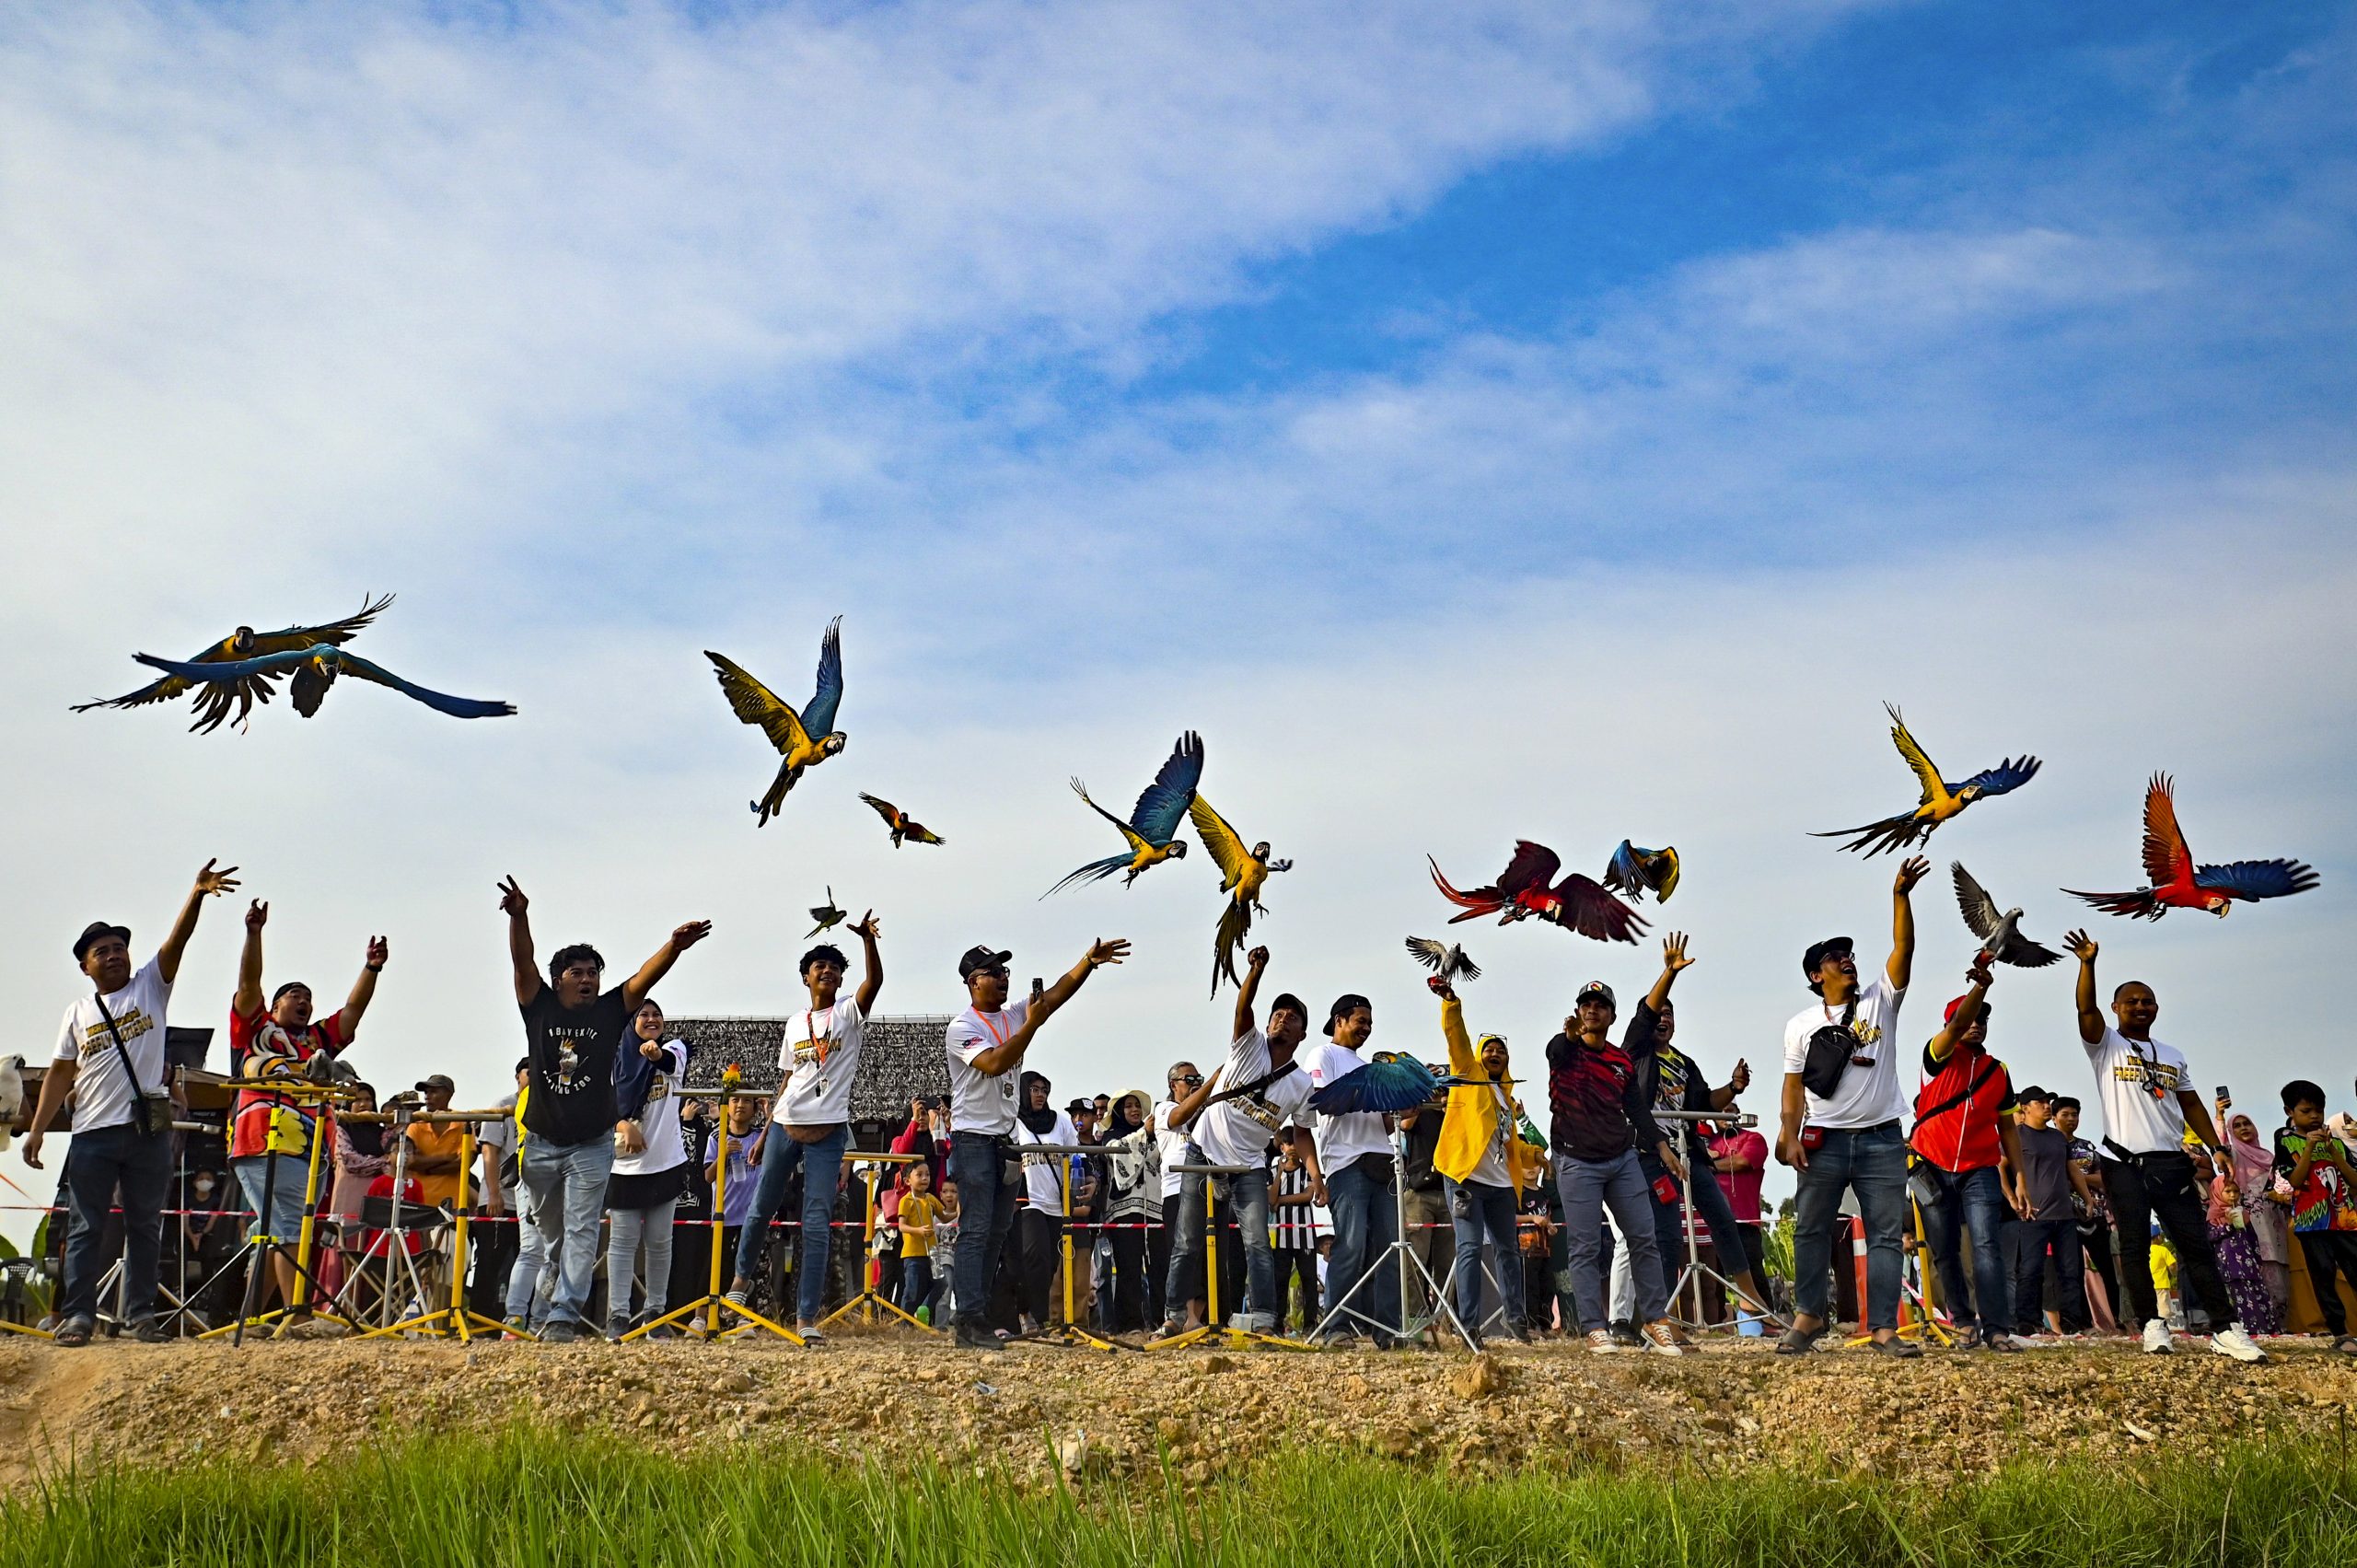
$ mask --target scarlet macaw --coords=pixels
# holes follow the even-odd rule
[[[781,810],[785,797],[806,769],[842,752],[848,738],[835,727],[843,691],[839,615],[823,633],[814,695],[799,714],[744,669],[717,652],[705,651],[735,714],[742,723],[759,726],[784,759],[780,769],[765,796],[749,805],[761,827]]]
[[[200,690],[191,732],[210,732],[230,717],[233,704],[237,720],[243,725],[256,703],[271,701],[281,669],[260,670],[234,681],[201,680],[172,674],[121,697],[75,705],[72,711],[83,712],[97,708],[126,708],[170,701],[192,690]],[[364,599],[363,609],[352,617],[324,625],[291,627],[263,634],[241,624],[227,637],[190,657],[187,664],[217,665],[248,661],[259,656],[300,651],[319,644],[341,645],[348,642],[393,602],[393,595]]]
[[[509,703],[457,697],[418,686],[335,645],[322,642],[306,647],[223,663],[186,663],[164,660],[141,653],[136,659],[176,679],[235,689],[252,679],[293,671],[288,695],[299,716],[314,716],[339,673],[386,686],[450,716],[468,719],[515,714],[517,709]]]
[[[1221,981],[1239,983],[1234,966],[1234,956],[1242,950],[1254,912],[1266,912],[1260,895],[1270,873],[1290,870],[1291,861],[1271,861],[1270,842],[1260,840],[1247,852],[1235,830],[1198,794],[1189,807],[1189,815],[1198,835],[1222,874],[1222,890],[1229,895],[1215,933],[1213,997],[1217,995]]]
[[[946,842],[941,837],[916,822],[890,803],[862,791],[858,797],[878,813],[890,829],[892,846],[897,849],[906,840],[922,843],[937,845]]]
[[[1603,878],[1605,888],[1628,895],[1632,901],[1641,901],[1649,889],[1660,902],[1666,903],[1678,885],[1680,866],[1677,850],[1670,846],[1657,851],[1637,848],[1625,838],[1612,855]]]
[[[1466,912],[1451,917],[1450,924],[1498,912],[1501,925],[1534,916],[1599,941],[1635,942],[1647,923],[1593,879],[1574,872],[1550,888],[1549,882],[1560,868],[1560,859],[1552,850],[1530,841],[1518,841],[1511,863],[1492,885],[1461,892],[1449,884],[1428,855],[1433,879],[1444,897]]]
[[[1167,860],[1184,858],[1187,845],[1176,836],[1180,823],[1188,815],[1203,766],[1203,748],[1198,734],[1185,731],[1155,778],[1140,794],[1130,821],[1124,822],[1095,803],[1079,779],[1070,781],[1080,798],[1120,832],[1129,847],[1123,853],[1083,865],[1058,881],[1043,898],[1072,884],[1093,882],[1123,872],[1125,888],[1145,870]]]
[[[2167,774],[2155,774],[2147,788],[2142,854],[2149,887],[2125,893],[2089,893],[2066,889],[2062,890],[2112,914],[2157,920],[2171,907],[2205,910],[2223,919],[2235,900],[2252,901],[2305,892],[2317,885],[2317,874],[2304,862],[2278,859],[2196,865],[2178,826],[2174,809],[2173,782]]]
[[[2004,759],[1997,767],[1974,774],[1958,784],[1948,784],[1909,731],[1895,706],[1885,704],[1894,726],[1890,733],[1896,746],[1922,783],[1921,803],[1912,811],[1850,829],[1814,833],[1811,837],[1856,837],[1840,847],[1845,850],[1865,849],[1867,856],[1923,842],[1940,824],[1957,815],[1979,798],[2012,792],[2033,778],[2042,765],[2036,756]]]

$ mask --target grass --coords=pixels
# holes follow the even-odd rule
[[[1976,1568],[2342,1562],[2357,1535],[2357,1492],[2334,1445],[2251,1446],[2220,1455],[2017,1469],[1956,1487],[1933,1487],[1770,1471],[1670,1480],[1620,1475],[1455,1482],[1362,1458],[1292,1454],[1192,1498],[1166,1483],[1038,1492],[917,1460],[864,1466],[749,1448],[731,1457],[675,1458],[604,1440],[518,1430],[503,1436],[355,1446],[311,1470],[211,1464],[168,1471],[120,1469],[80,1473],[0,1507],[0,1568],[231,1564],[537,1568],[568,1565],[981,1565],[1354,1568],[1376,1564],[1720,1565],[1840,1564]]]

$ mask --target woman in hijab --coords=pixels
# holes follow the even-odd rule
[[[2258,1254],[2259,1272],[2268,1295],[2275,1310],[2274,1320],[2280,1332],[2290,1294],[2288,1212],[2273,1195],[2276,1181],[2271,1142],[2264,1141],[2250,1116],[2238,1113],[2229,1118],[2227,1142],[2235,1179],[2250,1237]]]
[[[1023,1156],[1028,1196],[1017,1215],[1015,1233],[1021,1334],[1040,1333],[1048,1321],[1072,1156],[1062,1154]],[[1028,1144],[1077,1145],[1077,1132],[1067,1115],[1052,1107],[1051,1082],[1038,1072],[1025,1071],[1019,1080],[1017,1125],[1013,1138],[1018,1147]]]
[[[1145,1225],[1160,1219],[1160,1186],[1157,1145],[1147,1119],[1153,1098],[1143,1090],[1123,1093],[1111,1106],[1101,1144],[1106,1197],[1104,1209],[1112,1251],[1111,1312],[1108,1321],[1108,1332],[1143,1331],[1148,1325]]]
[[[2254,1335],[2281,1332],[2282,1316],[2267,1289],[2261,1258],[2245,1204],[2265,1202],[2263,1198],[2240,1189],[2240,1177],[2223,1157],[2214,1162],[2203,1153],[2192,1153],[2197,1183],[2201,1189],[2219,1274],[2245,1328]],[[2235,1176],[2233,1183],[2220,1177]],[[2230,1150],[2234,1134],[2227,1134]]]

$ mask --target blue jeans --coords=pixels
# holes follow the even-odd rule
[[[1328,1281],[1329,1319],[1346,1310],[1358,1314],[1363,1324],[1371,1319],[1379,1341],[1398,1331],[1399,1295],[1396,1257],[1379,1256],[1397,1240],[1395,1197],[1387,1176],[1395,1175],[1391,1156],[1364,1154],[1339,1171],[1326,1175],[1334,1240],[1329,1260]]]
[[[522,1174],[546,1248],[556,1254],[557,1279],[547,1320],[586,1326],[586,1314],[599,1252],[599,1230],[614,1153],[612,1138],[607,1134],[573,1145],[555,1144],[536,1137],[526,1141]]]
[[[1458,1182],[1444,1177],[1443,1181],[1456,1243],[1454,1272],[1455,1307],[1460,1321],[1478,1335],[1481,1325],[1477,1319],[1482,1299],[1480,1264],[1484,1241],[1493,1247],[1492,1269],[1506,1321],[1518,1327],[1526,1322],[1527,1309],[1517,1230],[1515,1193],[1512,1188],[1471,1181]]]
[[[796,1268],[796,1323],[815,1324],[822,1315],[832,1221],[844,1153],[849,1144],[849,1126],[838,1126],[814,1144],[797,1143],[774,1123],[766,1135],[753,1204],[741,1231],[734,1273],[741,1280],[756,1281],[772,1222],[782,1206],[793,1174],[799,1167],[804,1178],[799,1258]]]
[[[62,1181],[69,1212],[61,1318],[97,1317],[97,1286],[106,1265],[101,1254],[106,1225],[120,1189],[124,1217],[123,1319],[134,1324],[156,1315],[164,1203],[172,1170],[173,1140],[169,1135],[145,1136],[128,1122],[71,1134]]]
[[[1895,1330],[1903,1263],[1903,1241],[1907,1222],[1907,1144],[1896,1121],[1864,1129],[1823,1129],[1823,1146],[1808,1154],[1808,1167],[1798,1174],[1794,1241],[1795,1309],[1819,1320],[1828,1319],[1834,1231],[1840,1220],[1838,1203],[1845,1188],[1855,1191],[1864,1224],[1867,1251],[1867,1300],[1862,1307],[1867,1330]]]
[[[2044,1308],[2045,1261],[2049,1249],[2056,1262],[2058,1315],[2065,1314],[2072,1306],[2084,1304],[2084,1255],[2074,1220],[2067,1214],[2060,1219],[2022,1221],[2014,1228],[2013,1259],[2016,1274],[2014,1314],[2018,1332],[2034,1333],[2045,1331]]]
[[[1182,1177],[1178,1237],[1169,1255],[1165,1299],[1175,1304],[1187,1300],[1194,1290],[1182,1287],[1182,1281],[1194,1287],[1206,1279],[1205,1208],[1202,1182],[1212,1180],[1214,1199],[1225,1202],[1240,1236],[1246,1284],[1244,1302],[1221,1304],[1234,1312],[1275,1314],[1275,1260],[1268,1231],[1269,1193],[1266,1167],[1226,1177],[1207,1178],[1200,1174]],[[1205,1163],[1205,1156],[1190,1143],[1182,1163]],[[1223,1268],[1222,1283],[1230,1283],[1234,1278]]]
[[[505,1293],[505,1318],[513,1322],[522,1322],[528,1330],[537,1326],[531,1320],[545,1314],[536,1313],[538,1288],[551,1256],[548,1243],[533,1214],[519,1214],[517,1257],[512,1266]]]
[[[1608,1160],[1587,1161],[1563,1154],[1556,1158],[1573,1291],[1584,1332],[1606,1328],[1608,1301],[1603,1214],[1608,1205],[1630,1251],[1630,1272],[1640,1321],[1653,1322],[1667,1315],[1666,1286],[1653,1212],[1655,1204],[1633,1147]]]
[[[1937,1201],[1922,1211],[1924,1227],[1948,1316],[1960,1326],[1976,1320],[1982,1336],[2012,1332],[2013,1301],[2007,1287],[2007,1267],[2000,1238],[2008,1211],[1997,1167],[1991,1166],[1956,1174],[1927,1163],[1922,1167],[1937,1191]],[[1973,1260],[1970,1294],[1961,1256],[1963,1232],[1969,1230]]]
[[[956,1315],[960,1323],[981,1330],[988,1325],[993,1284],[1006,1239],[1026,1192],[1019,1165],[1002,1157],[1008,1141],[984,1134],[952,1130],[951,1173],[958,1186],[959,1221],[953,1262]]]
[[[935,1287],[931,1258],[927,1257],[904,1257],[901,1260],[901,1276],[899,1306],[912,1316],[922,1307],[931,1305]]]

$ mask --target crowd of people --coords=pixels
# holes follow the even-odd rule
[[[446,1215],[463,1202],[480,1216],[464,1289],[479,1312],[547,1342],[678,1333],[674,1307],[705,1295],[716,1248],[727,1301],[820,1342],[830,1307],[865,1289],[977,1351],[1070,1325],[1144,1342],[1208,1326],[1367,1345],[1564,1334],[1596,1351],[1689,1352],[1688,1260],[1702,1261],[1726,1312],[1800,1354],[1829,1331],[1854,1230],[1865,1260],[1852,1315],[1875,1353],[1914,1358],[1922,1337],[1900,1331],[1910,1253],[1924,1255],[1918,1321],[1938,1307],[1968,1347],[2014,1352],[2026,1337],[2119,1330],[2166,1353],[2177,1327],[2207,1330],[2210,1349],[2248,1362],[2285,1326],[2295,1249],[2337,1352],[2356,1354],[2339,1286],[2357,1287],[2357,1168],[2321,1086],[2292,1082],[2272,1138],[2240,1113],[2215,1125],[2182,1052],[2154,1038],[2158,995],[2140,980],[2098,992],[2096,944],[2074,931],[2075,1011],[2103,1128],[2083,1138],[2078,1098],[2014,1081],[1991,1048],[1993,969],[1980,954],[1919,1053],[1899,1031],[1916,951],[1910,897],[1928,865],[1910,859],[1894,879],[1891,951],[1869,979],[1846,936],[1809,944],[1801,963],[1812,1001],[1786,1024],[1773,1144],[1739,1109],[1752,1074],[1742,1060],[1719,1083],[1678,1043],[1673,988],[1693,960],[1681,933],[1666,938],[1660,972],[1623,1018],[1612,986],[1591,980],[1541,1053],[1544,1123],[1526,1107],[1504,1036],[1472,1031],[1453,986],[1434,981],[1445,1092],[1391,1116],[1346,1103],[1345,1081],[1368,1068],[1374,1005],[1347,993],[1318,1014],[1289,991],[1260,1003],[1270,950],[1250,951],[1219,1061],[1173,1063],[1163,1086],[1069,1098],[1028,1063],[1039,1034],[1128,943],[1097,941],[1057,981],[1012,996],[1008,952],[978,946],[957,964],[969,1003],[945,1031],[946,1098],[918,1097],[887,1151],[852,1147],[850,1099],[885,975],[878,920],[850,923],[860,958],[820,942],[798,961],[805,1003],[784,1024],[774,1097],[688,1095],[689,1052],[651,993],[710,925],[690,921],[618,985],[586,944],[538,959],[524,891],[500,889],[525,1049],[509,1092],[480,1124],[446,1121],[456,1086],[438,1074],[383,1101],[349,1062],[390,952],[374,936],[343,1006],[322,1017],[300,981],[263,991],[267,903],[249,907],[228,1032],[240,1089],[227,1125],[226,1170],[193,1169],[181,1181],[179,1296],[218,1275],[243,1235],[291,1233],[319,1147],[321,1243],[303,1281],[292,1248],[267,1249],[251,1295],[297,1334],[375,1303],[382,1319],[437,1306],[449,1288]],[[180,1118],[164,1064],[165,1016],[187,944],[207,900],[238,886],[209,863],[153,958],[134,968],[127,928],[98,921],[73,946],[90,990],[69,1007],[22,1149],[37,1168],[51,1123],[70,1107],[63,1288],[51,1321],[58,1344],[88,1343],[111,1236],[121,1238],[122,1326],[136,1340],[163,1340],[157,1278]],[[1794,1172],[1788,1278],[1771,1272],[1760,1190],[1771,1156]]]

